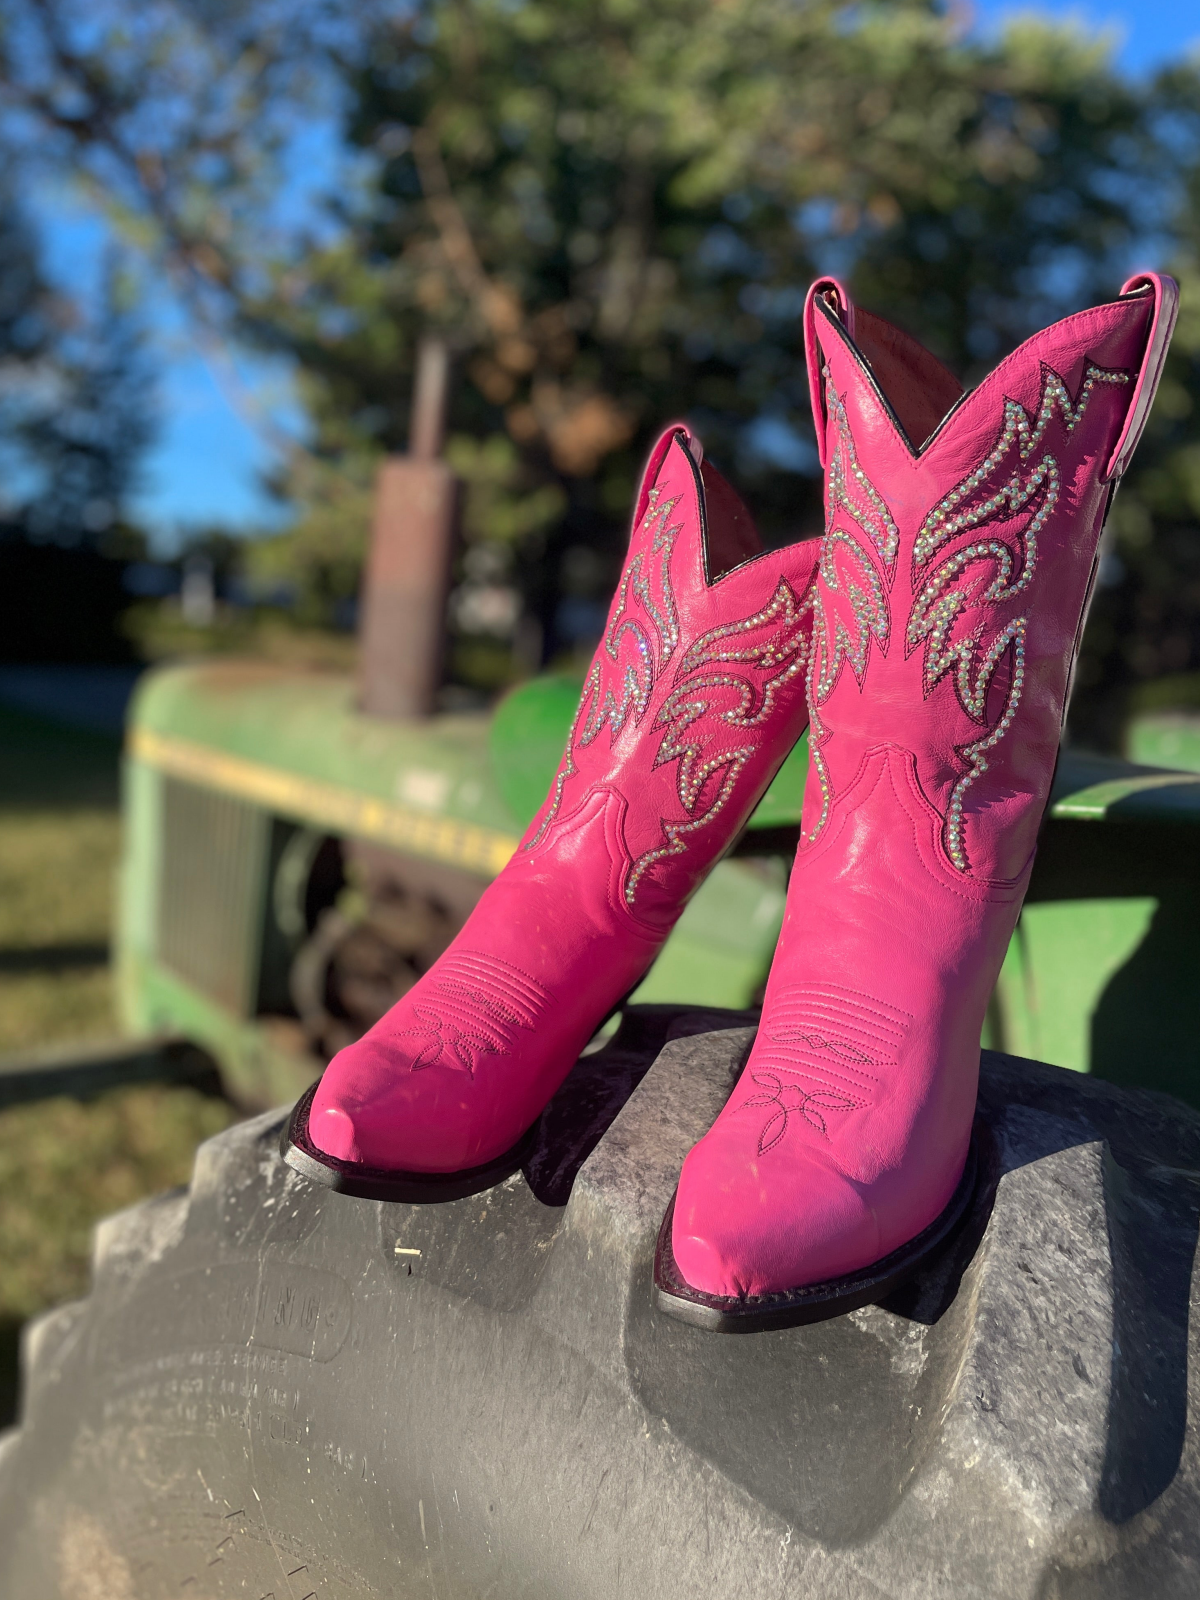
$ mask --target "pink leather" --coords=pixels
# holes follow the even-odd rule
[[[766,553],[744,507],[683,426],[674,426],[655,445],[638,500],[629,552],[554,785],[512,860],[487,890],[447,953],[375,1027],[331,1061],[313,1101],[308,1132],[317,1145],[335,1157],[402,1171],[447,1172],[482,1164],[509,1149],[539,1114],[604,1016],[642,978],[688,899],[743,826],[807,723],[804,684],[811,630],[810,600],[819,542]]]
[[[838,315],[852,338],[855,333],[856,308],[843,284],[836,278],[826,277],[814,283],[807,295],[803,317],[806,349],[810,352],[814,347],[818,302],[822,301]],[[815,422],[818,459],[823,470],[826,466],[827,416],[825,404],[825,390],[820,363],[814,364],[810,356],[808,363],[809,396]]]
[[[964,1168],[976,1098],[982,1019],[1021,906],[1054,770],[1068,687],[1111,488],[1104,474],[1136,402],[1144,422],[1169,330],[1174,285],[1149,277],[1150,292],[1081,312],[1031,338],[956,405],[925,447],[906,436],[872,369],[817,283],[809,303],[809,355],[827,470],[827,521],[814,604],[813,656],[809,679],[811,761],[799,847],[757,1040],[727,1106],[684,1163],[672,1226],[675,1261],[690,1284],[714,1295],[758,1296],[825,1281],[870,1265],[914,1237],[947,1206]],[[903,359],[907,383],[922,366]]]
[[[1144,272],[1131,278],[1122,286],[1122,294],[1130,294],[1146,286],[1153,293],[1153,314],[1146,352],[1123,430],[1106,469],[1105,476],[1119,479],[1126,470],[1142,434],[1165,363],[1167,352],[1177,319],[1179,306],[1179,287],[1172,278]]]

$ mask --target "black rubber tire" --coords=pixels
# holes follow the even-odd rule
[[[684,1007],[644,1007],[628,1014],[616,1040],[572,1071],[570,1094],[551,1103],[538,1127],[541,1141],[521,1170],[490,1191],[432,1207],[352,1200],[311,1183],[279,1159],[286,1109],[244,1122],[200,1147],[189,1187],[146,1202],[100,1223],[94,1235],[91,1294],[35,1320],[23,1334],[21,1418],[0,1440],[0,1595],[5,1600],[147,1600],[231,1595],[293,1600],[428,1594],[432,1520],[448,1515],[426,1483],[430,1454],[472,1436],[482,1410],[507,1391],[525,1445],[546,1458],[536,1441],[539,1382],[526,1363],[502,1378],[481,1371],[478,1337],[493,1345],[534,1291],[579,1167],[650,1064]],[[444,1490],[488,1523],[487,1492],[497,1520],[477,1552],[465,1549],[456,1575],[438,1577],[438,1595],[588,1594],[588,1585],[555,1581],[537,1542],[509,1534],[498,1552],[505,1472],[484,1460],[484,1501],[460,1478]],[[442,1359],[441,1374],[412,1369],[417,1316],[423,1360]],[[460,1327],[471,1358],[424,1319]]]
[[[723,1340],[653,1308],[651,1269],[656,1233],[687,1150],[724,1104],[753,1040],[752,1018],[633,1007],[610,1047],[579,1064],[547,1112],[526,1168],[487,1193],[432,1207],[348,1199],[312,1185],[278,1158],[282,1111],[240,1125],[200,1148],[190,1188],[131,1209],[97,1229],[91,1296],[44,1317],[26,1332],[21,1427],[0,1441],[0,1600],[616,1600],[616,1596],[923,1600],[932,1593],[995,1600],[1054,1593],[1075,1600],[1193,1600],[1200,1563],[1195,1388],[1198,1116],[1184,1106],[1032,1063],[989,1056],[981,1071],[982,1177],[961,1231],[888,1301],[821,1324]],[[1014,1464],[1033,1460],[1044,1477],[1012,1494]],[[1123,1367],[1105,1377],[1116,1329]]]

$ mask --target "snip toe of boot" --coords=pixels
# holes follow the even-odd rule
[[[801,1151],[781,1160],[756,1155],[749,1160],[740,1136],[718,1125],[689,1153],[681,1173],[672,1226],[672,1248],[679,1271],[688,1284],[708,1295],[746,1299],[782,1293],[835,1279],[868,1265],[880,1255],[880,1231],[874,1214],[855,1183],[817,1157]]]
[[[318,1111],[315,1101],[308,1123],[308,1134],[313,1144],[327,1155],[343,1161],[364,1162],[354,1119],[347,1110],[336,1104],[330,1104]]]
[[[473,1104],[469,1092],[473,1082],[466,1074],[433,1067],[414,1072],[405,1051],[387,1037],[368,1035],[335,1055],[317,1086],[309,1115],[308,1136],[316,1147],[329,1156],[376,1169],[429,1173],[452,1173],[488,1161],[508,1147],[521,1129],[509,1133],[500,1116],[483,1116],[482,1096],[474,1085],[478,1103]]]

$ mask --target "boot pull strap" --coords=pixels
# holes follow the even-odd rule
[[[1124,426],[1103,474],[1103,481],[1120,478],[1127,468],[1143,431],[1161,376],[1178,311],[1179,289],[1175,280],[1168,276],[1148,272],[1135,275],[1122,286],[1122,297],[1147,286],[1153,290],[1154,303],[1148,338],[1137,381]]]
[[[816,330],[816,300],[823,299],[838,316],[853,339],[854,335],[854,305],[841,281],[829,276],[814,281],[807,295],[804,310],[804,334],[811,404],[816,432],[817,451],[821,467],[826,467],[825,433],[827,417],[822,373],[824,360]]]
[[[654,486],[660,469],[673,442],[679,436],[683,445],[695,459],[699,443],[685,422],[677,421],[667,426],[654,444],[642,474],[639,492],[635,503],[631,527],[631,538],[636,534],[648,509],[650,492]]]

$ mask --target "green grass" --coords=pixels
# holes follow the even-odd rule
[[[107,962],[119,838],[117,741],[63,728],[0,706],[0,1052],[24,1050],[47,1043],[112,1036],[116,1030]],[[59,1098],[0,1111],[0,1427],[14,1414],[16,1345],[21,1321],[56,1303],[86,1293],[90,1230],[99,1217],[187,1179],[196,1143],[230,1124],[231,1108],[188,1089],[148,1086],[114,1090],[87,1103]]]
[[[111,1034],[114,1030],[111,990],[107,966],[113,880],[118,848],[117,812],[93,807],[34,814],[0,808],[0,1053],[61,1039]]]
[[[112,912],[112,887],[118,852],[118,741],[73,731],[0,706],[0,1053],[71,1038],[112,1034],[114,1027],[107,961]]]

